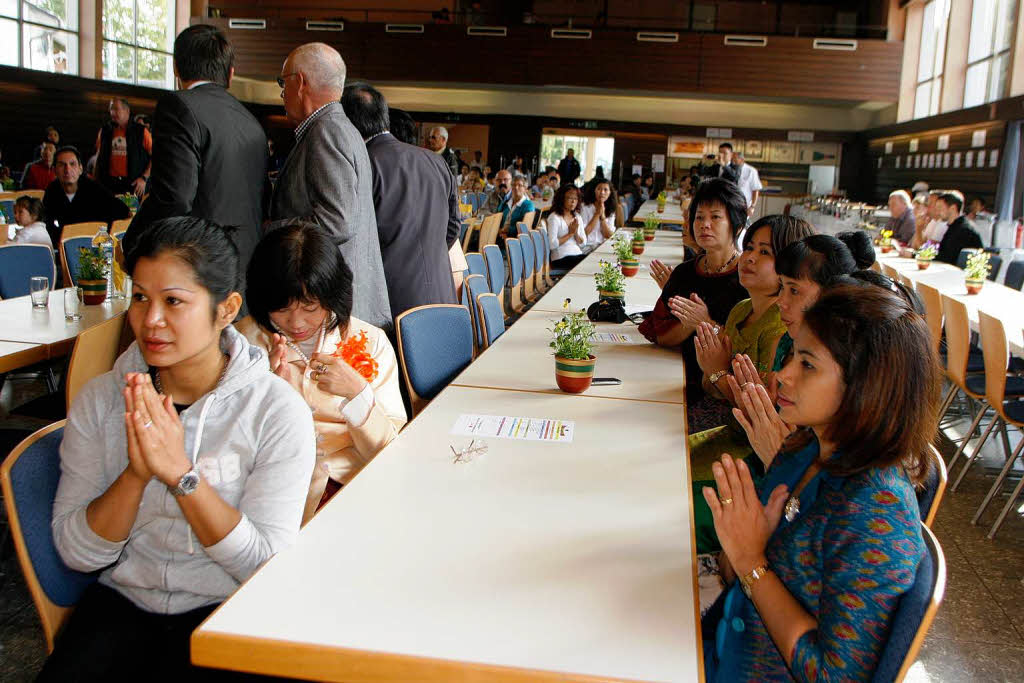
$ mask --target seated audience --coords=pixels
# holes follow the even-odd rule
[[[696,358],[694,334],[701,321],[723,326],[733,306],[748,296],[738,280],[739,253],[736,246],[737,236],[746,224],[747,217],[745,200],[736,183],[721,179],[709,179],[698,186],[689,209],[689,234],[702,251],[697,258],[684,260],[667,278],[655,308],[639,327],[639,331],[651,342],[670,348],[681,347],[686,373],[687,403],[695,403],[703,396],[702,379],[703,375]]]
[[[927,325],[901,298],[879,288],[838,287],[825,294],[807,313],[794,339],[794,354],[778,375],[780,419],[799,428],[788,440],[757,488],[746,464],[725,454],[713,469],[717,489],[703,489],[723,551],[719,562],[728,587],[702,621],[707,681],[772,680],[869,680],[879,662],[900,597],[911,587],[924,550],[915,485],[925,479],[930,463],[927,451],[936,429],[940,376]]]
[[[59,244],[63,226],[81,222],[100,221],[108,223],[130,217],[130,211],[127,206],[95,181],[84,175],[79,151],[73,147],[63,147],[55,154],[55,166],[57,178],[46,189],[43,200],[48,232],[54,246]]]
[[[246,294],[250,315],[236,325],[250,342],[268,353],[271,370],[290,384],[312,410],[317,446],[317,462],[309,487],[303,519],[307,522],[321,505],[349,481],[395,437],[407,419],[399,388],[398,369],[395,353],[383,330],[352,317],[352,273],[327,233],[314,224],[299,222],[271,231],[259,242],[249,265]]]
[[[904,190],[895,190],[889,195],[888,206],[891,216],[886,225],[886,229],[891,230],[894,238],[902,244],[909,244],[913,239],[915,231],[915,219],[910,197]]]
[[[316,447],[310,410],[286,384],[267,371],[266,356],[231,326],[241,304],[242,275],[237,251],[226,229],[199,218],[162,219],[141,235],[125,262],[134,284],[127,320],[136,338],[108,372],[88,382],[71,405],[60,450],[61,474],[52,515],[53,540],[63,561],[74,570],[101,573],[77,605],[37,681],[131,680],[159,665],[161,678],[191,680],[198,674],[189,661],[189,640],[192,630],[273,555],[293,543],[298,534]]]
[[[23,244],[43,244],[53,249],[53,245],[46,229],[46,225],[43,221],[43,202],[37,198],[26,195],[18,198],[14,205],[14,215],[15,223],[8,226],[8,242]]]
[[[947,192],[938,196],[936,203],[936,211],[939,218],[948,226],[940,242],[936,260],[955,265],[961,250],[967,248],[983,248],[982,239],[972,223],[962,214],[963,204],[963,198],[959,193]]]
[[[500,238],[499,242],[503,243],[504,237],[518,237],[518,222],[522,221],[526,213],[535,211],[535,207],[528,194],[527,187],[527,181],[524,176],[518,175],[513,177],[511,184],[511,192],[507,199],[502,203],[499,209],[503,216],[499,232]]]
[[[951,192],[960,196],[962,203],[962,195],[954,190],[930,190],[927,196],[928,223],[924,224],[915,220],[915,237],[911,244],[912,248],[916,249],[929,242],[939,243],[944,236],[948,226],[941,218],[938,203],[939,196],[947,192]]]
[[[480,170],[476,167],[470,167],[467,177],[463,181],[460,187],[460,191],[465,192],[480,192],[484,191],[484,183],[480,176]]]
[[[57,149],[52,142],[46,141],[41,144],[41,158],[25,167],[21,183],[21,190],[45,190],[56,178],[54,167],[54,157]]]
[[[581,248],[587,242],[579,209],[580,189],[573,185],[566,185],[558,189],[552,201],[552,206],[545,215],[548,239],[550,246],[551,268],[565,270],[573,268],[585,257]]]
[[[615,232],[615,227],[617,199],[609,181],[603,179],[599,182],[585,185],[583,189],[583,205],[580,210],[588,245],[593,247],[601,244]]]
[[[456,177],[456,186],[461,188],[469,179],[469,172],[470,168],[468,164],[461,162],[459,168],[460,168],[459,172]]]
[[[483,208],[484,214],[492,214],[501,211],[502,206],[510,196],[512,181],[511,173],[506,170],[499,170],[493,177],[493,187]],[[489,175],[487,180],[492,181]]]

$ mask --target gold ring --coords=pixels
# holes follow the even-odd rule
[[[327,365],[321,362],[319,362],[316,371],[319,373],[323,373],[327,371]]]
[[[314,370],[315,371],[312,371],[310,376],[312,381],[316,382],[320,379],[319,378],[320,373],[318,371]]]
[[[729,498],[720,498],[720,504],[724,506],[729,505],[733,503],[733,499],[731,497]]]

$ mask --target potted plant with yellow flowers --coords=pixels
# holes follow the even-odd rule
[[[883,254],[891,252],[894,248],[892,242],[893,230],[884,229],[880,231],[879,245]]]
[[[643,220],[643,235],[645,241],[653,241],[655,238],[655,233],[660,223],[655,213],[649,213]]]
[[[599,296],[599,300],[618,300],[624,302],[625,296],[625,277],[619,268],[615,265],[602,259],[599,263],[599,271],[594,275],[595,283]]]
[[[107,265],[102,251],[96,247],[81,247],[79,251],[77,285],[82,288],[82,300],[87,305],[93,305],[100,304],[105,300],[107,291]]]
[[[570,300],[566,299],[563,304],[563,308],[566,312],[561,319],[548,329],[552,332],[553,337],[549,345],[554,351],[555,361],[555,377],[557,385],[564,393],[581,393],[591,386],[597,358],[592,354],[592,336],[596,328],[588,319],[585,311],[568,312]]]
[[[627,277],[632,277],[636,275],[639,269],[639,262],[636,258],[633,252],[633,245],[635,244],[632,231],[621,230],[615,234],[613,241],[613,248],[616,254],[619,266],[623,275]]]
[[[657,213],[664,213],[667,201],[667,193],[663,190],[658,194],[656,199],[657,203]]]
[[[935,242],[927,242],[921,249],[917,250],[915,257],[916,263],[919,270],[926,270],[937,255],[937,248]]]
[[[982,289],[991,267],[989,263],[990,254],[983,251],[979,251],[969,256],[964,270],[965,278],[965,285],[968,294],[973,295],[979,294]]]

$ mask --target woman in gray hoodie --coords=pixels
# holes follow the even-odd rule
[[[52,529],[57,549],[67,566],[86,572],[99,572],[99,580],[85,592],[40,676],[40,680],[196,679],[190,668],[188,640],[192,630],[264,562],[296,539],[315,457],[314,429],[309,409],[287,382],[270,372],[265,352],[247,342],[231,325],[241,305],[242,273],[237,251],[225,228],[198,218],[173,218],[155,222],[137,241],[125,264],[133,279],[132,301],[127,316],[136,338],[111,371],[88,383],[71,406],[61,448],[61,476],[53,511]]]

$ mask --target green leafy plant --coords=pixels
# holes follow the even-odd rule
[[[615,234],[613,241],[613,249],[620,263],[625,260],[629,260],[633,259],[632,246],[634,239],[630,231],[621,230]]]
[[[101,250],[95,247],[79,247],[79,259],[78,278],[81,280],[98,280],[105,279],[107,271],[105,259]]]
[[[933,261],[937,256],[937,249],[934,242],[928,242],[920,249],[915,254],[917,260],[922,261]]]
[[[595,327],[587,318],[586,311],[568,312],[570,299],[566,299],[563,304],[563,309],[567,311],[561,319],[548,329],[554,334],[549,346],[553,349],[556,356],[568,359],[583,360],[589,359],[592,354],[592,336],[595,331]]]
[[[607,261],[601,260],[599,263],[599,271],[594,275],[596,287],[599,291],[618,292],[624,292],[625,288],[625,277],[619,268]]]
[[[656,214],[652,212],[645,216],[643,220],[643,224],[645,229],[650,230],[656,230],[659,225],[659,221],[657,218]]]
[[[969,256],[964,271],[966,280],[984,280],[988,275],[991,267],[989,263],[990,254],[983,251],[979,251]]]
[[[663,189],[657,196],[657,201],[663,203],[668,200],[667,199],[667,194]]]

